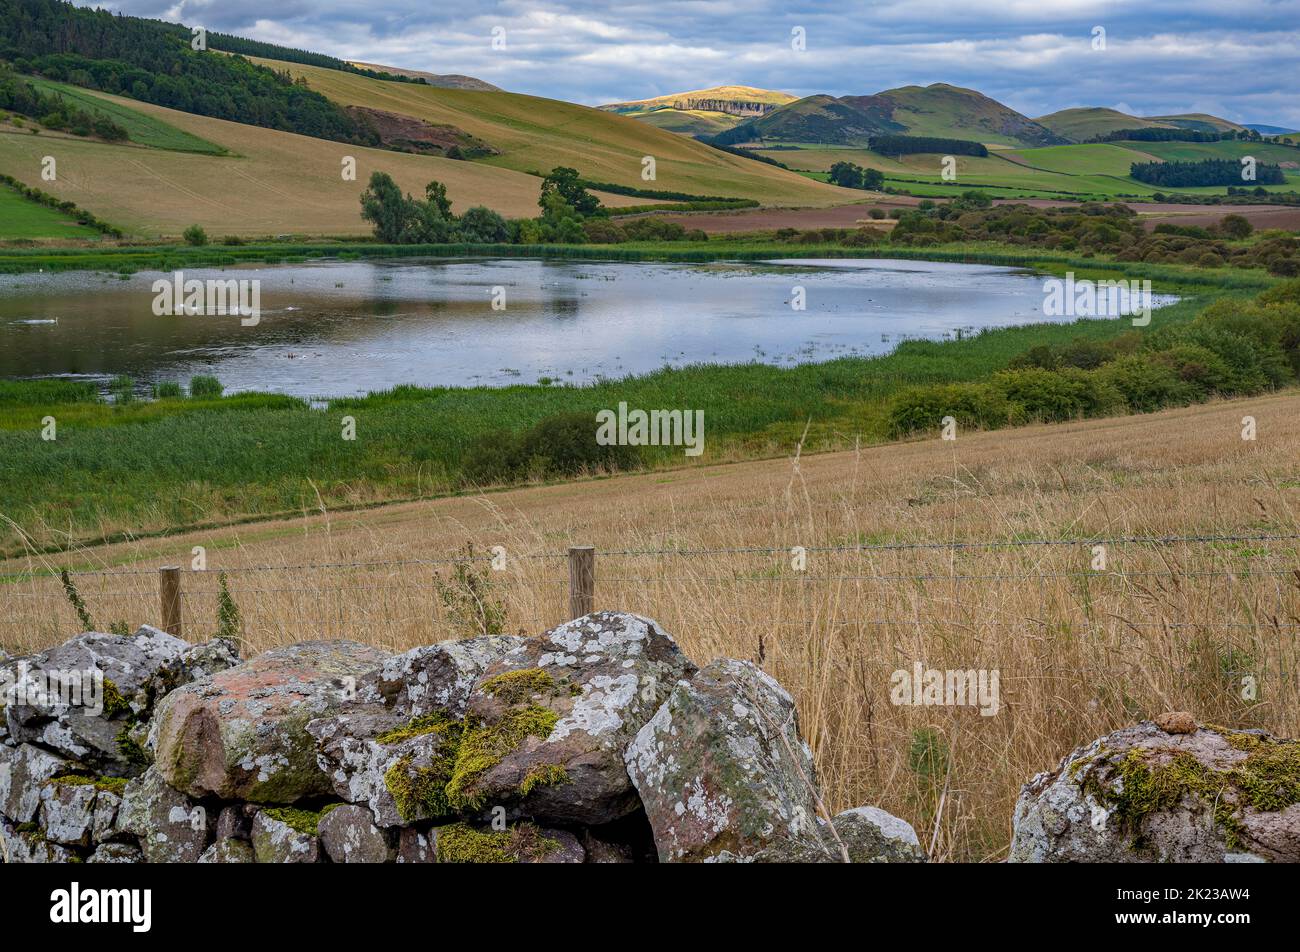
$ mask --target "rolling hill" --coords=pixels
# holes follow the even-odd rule
[[[718,139],[731,145],[747,142],[840,145],[863,145],[874,134],[902,134],[972,140],[995,146],[1026,147],[1066,143],[1066,139],[1041,124],[976,91],[937,82],[928,86],[906,86],[867,96],[843,96],[816,95],[785,105],[762,117],[744,122]]]
[[[541,181],[533,175],[477,163],[360,147],[205,117],[79,89],[87,97],[102,99],[115,110],[135,113],[144,122],[213,144],[224,154],[207,154],[148,147],[133,143],[111,143],[46,132],[36,135],[9,124],[0,124],[0,171],[76,204],[138,237],[177,237],[189,224],[200,223],[210,235],[264,236],[282,234],[363,236],[371,229],[360,217],[359,196],[371,171],[387,171],[405,191],[419,195],[432,178],[445,183],[456,213],[474,205],[487,205],[509,217],[535,216]],[[47,154],[57,159],[57,181],[40,182],[41,160]],[[344,181],[340,162],[349,154],[357,159],[357,181]],[[640,203],[645,200],[601,193],[602,201],[611,206]]]
[[[544,174],[558,166],[574,167],[588,180],[638,188],[754,199],[766,205],[826,206],[860,199],[860,194],[811,180],[783,169],[726,153],[691,139],[604,110],[522,94],[437,88],[421,84],[386,82],[355,74],[295,63],[261,60],[257,61],[305,80],[310,88],[342,105],[379,109],[436,124],[452,125],[491,146],[498,154],[474,161],[473,167],[491,166],[533,174]],[[656,179],[642,180],[642,159],[648,155],[656,160]]]
[[[1174,126],[1180,128],[1205,132],[1241,132],[1247,127],[1209,114],[1195,113],[1145,117],[1150,121]]]
[[[669,131],[687,135],[712,136],[752,118],[758,118],[796,100],[795,96],[781,92],[740,85],[729,85],[676,93],[648,99],[602,105],[600,109],[639,120]]]
[[[349,64],[361,69],[418,79],[429,85],[441,88],[468,89],[483,91],[501,91],[499,87],[473,77],[457,74],[437,74],[421,71],[350,60]]]
[[[1171,123],[1166,123],[1127,114],[1113,109],[1098,107],[1081,107],[1063,110],[1039,117],[1035,120],[1061,137],[1077,143],[1087,142],[1098,136],[1123,130],[1143,128],[1177,128]]]

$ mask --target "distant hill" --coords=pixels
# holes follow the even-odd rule
[[[1035,121],[977,91],[940,83],[924,86],[906,86],[871,95],[835,97],[824,95],[810,96],[781,107],[764,116],[744,122],[718,138],[727,145],[745,142],[863,145],[873,134],[897,134],[964,139],[995,145],[1022,147],[1068,144],[1069,140]]]
[[[1247,123],[1244,127],[1258,132],[1264,135],[1283,135],[1296,134],[1298,130],[1289,127],[1272,125],[1255,123]]]
[[[694,136],[713,136],[749,119],[761,117],[798,98],[786,93],[740,85],[727,85],[670,94],[648,99],[601,105],[600,109],[640,120],[668,131]]]
[[[1242,131],[1246,127],[1222,118],[1206,114],[1177,114],[1173,115],[1144,117],[1153,122],[1167,124],[1181,128],[1206,132]]]
[[[439,88],[461,89],[502,92],[499,87],[473,77],[457,74],[436,74],[428,72],[356,61],[347,61],[351,66],[376,73],[386,73],[420,80],[429,85]]]
[[[1062,110],[1045,116],[1038,117],[1036,121],[1058,135],[1077,143],[1087,142],[1099,136],[1122,130],[1142,128],[1178,128],[1173,124],[1130,115],[1113,109],[1098,107],[1081,107]]]

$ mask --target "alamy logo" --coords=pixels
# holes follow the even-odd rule
[[[1117,317],[1131,316],[1133,326],[1147,326],[1150,322],[1152,303],[1152,284],[1150,280],[1105,280],[1098,282],[1086,279],[1076,280],[1073,271],[1067,273],[1064,279],[1050,278],[1043,281],[1044,303],[1043,312],[1046,317]]]
[[[596,415],[597,429],[596,440],[599,445],[642,446],[683,446],[686,457],[702,455],[704,442],[704,415],[702,410],[628,410],[627,402],[619,402],[617,411],[607,409],[598,411]]]
[[[236,279],[214,280],[185,279],[183,272],[175,271],[171,280],[159,279],[153,282],[152,290],[155,295],[152,308],[156,316],[193,315],[216,316],[239,315],[243,326],[256,326],[260,321],[260,279]]]
[[[900,668],[891,674],[891,702],[896,705],[909,706],[966,706],[979,707],[981,716],[995,716],[1000,708],[1000,672],[996,669],[941,670],[927,669],[918,660],[910,671]]]
[[[136,933],[148,933],[151,928],[152,891],[148,889],[81,889],[78,882],[73,882],[69,889],[58,889],[51,893],[50,922],[58,924],[99,923],[130,923]]]
[[[95,669],[65,671],[52,669],[32,671],[27,662],[21,661],[12,669],[0,670],[0,694],[5,706],[46,708],[61,707],[81,707],[87,717],[96,717],[104,711],[104,677],[102,671]]]

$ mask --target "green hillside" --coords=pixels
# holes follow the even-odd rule
[[[85,89],[37,77],[23,77],[40,91],[59,95],[84,110],[105,115],[126,130],[132,143],[149,147],[185,152],[216,155],[226,153],[224,148],[182,130],[140,110]]]
[[[1143,128],[1175,128],[1172,124],[1134,116],[1112,109],[1097,107],[1084,107],[1063,110],[1040,117],[1036,121],[1058,135],[1073,142],[1082,143],[1103,135],[1123,130]]]
[[[745,122],[718,139],[727,143],[810,143],[830,145],[864,146],[873,135],[893,134],[962,139],[998,146],[1026,147],[1066,143],[1066,139],[1016,111],[976,91],[937,82],[929,86],[906,86],[867,96],[810,96],[782,107],[761,118]]]
[[[1153,122],[1171,125],[1180,128],[1196,131],[1209,132],[1241,131],[1246,128],[1239,124],[1212,115],[1196,113],[1146,117]]]
[[[13,188],[0,182],[0,240],[65,238],[70,239],[93,238],[98,236],[98,232],[91,228],[80,224],[62,212],[26,198]]]

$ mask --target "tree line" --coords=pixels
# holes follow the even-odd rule
[[[0,63],[0,109],[33,119],[48,129],[66,131],[79,136],[95,135],[110,141],[121,141],[129,138],[128,131],[103,113],[87,110],[69,102],[60,94],[43,92],[10,69]]]
[[[188,112],[326,139],[366,145],[379,145],[379,134],[327,98],[307,88],[305,83],[237,56],[190,49],[190,31],[182,26],[79,7],[59,0],[0,0],[0,59],[9,60],[16,70]]]
[[[888,134],[872,136],[869,141],[869,149],[883,155],[894,156],[909,154],[932,153],[986,157],[989,151],[982,143],[954,138],[913,136],[907,135]]]
[[[1285,184],[1285,177],[1280,166],[1275,164],[1256,163],[1254,179],[1243,179],[1243,165],[1236,159],[1205,159],[1198,161],[1175,161],[1140,163],[1133,163],[1130,168],[1130,176],[1138,181],[1155,186],[1178,188],[1205,186],[1239,186],[1244,181],[1253,181],[1258,186],[1276,184]]]

